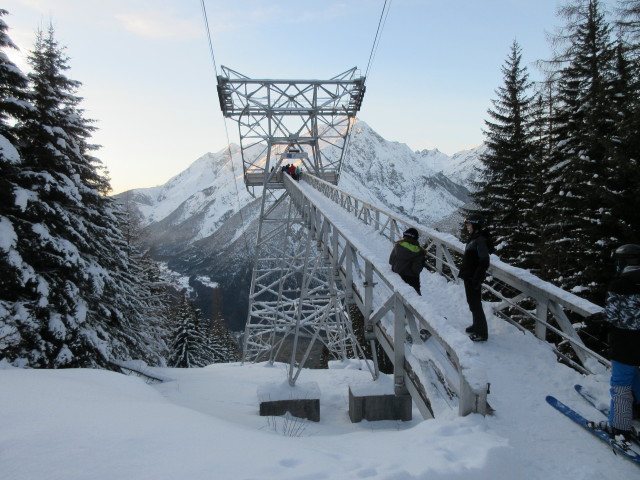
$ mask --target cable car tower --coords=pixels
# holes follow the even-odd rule
[[[283,80],[251,79],[222,65],[222,74],[217,77],[220,106],[224,116],[238,121],[245,185],[252,195],[262,194],[256,250],[243,350],[243,361],[273,361],[292,345],[288,383],[294,384],[316,341],[321,341],[333,358],[346,358],[348,349],[355,353],[358,347],[342,301],[345,295],[337,282],[337,276],[318,251],[307,232],[301,213],[296,211],[284,186],[286,174],[281,167],[291,163],[302,170],[302,175],[310,174],[337,185],[351,125],[361,106],[365,90],[365,78],[357,75],[357,69],[353,68],[328,80]],[[308,345],[301,359],[297,358],[298,343],[308,339]]]

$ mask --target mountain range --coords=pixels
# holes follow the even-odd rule
[[[197,295],[197,304],[205,316],[222,315],[231,330],[241,330],[246,320],[254,247],[259,218],[260,198],[251,197],[244,184],[240,146],[232,144],[217,153],[207,153],[162,186],[127,191],[116,196],[137,218],[144,232],[145,243],[154,258],[166,263],[170,269],[190,278],[190,283]],[[418,224],[453,232],[459,225],[461,207],[469,201],[469,193],[478,172],[479,157],[485,149],[484,145],[449,156],[437,150],[412,151],[406,144],[385,140],[363,121],[355,122],[344,158],[338,187],[369,203],[412,219]],[[257,145],[255,152],[245,150],[245,156],[257,155],[262,149]],[[199,278],[207,278],[212,282],[203,282]],[[210,286],[214,281],[218,290]]]

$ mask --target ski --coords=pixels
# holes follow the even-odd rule
[[[593,395],[592,395],[581,385],[578,384],[574,386],[575,390],[579,393],[582,398],[599,411],[608,419],[609,415],[609,406],[602,406]],[[630,440],[640,446],[640,438],[637,432],[637,426],[633,425],[631,433]]]
[[[580,396],[584,399],[595,408],[601,412],[602,414],[608,418],[609,414],[609,410],[608,406],[602,406],[597,402],[596,398],[589,393],[582,385],[576,384],[574,387],[576,391],[580,394]]]
[[[615,440],[611,438],[607,432],[591,428],[588,424],[587,420],[577,412],[558,400],[552,396],[547,396],[546,399],[547,403],[599,439],[610,446],[616,454],[623,456],[633,462],[640,467],[640,454],[637,450],[637,447],[626,448]]]

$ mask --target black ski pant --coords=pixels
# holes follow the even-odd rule
[[[400,275],[403,280],[404,281],[415,289],[419,296],[420,294],[421,296],[420,285],[420,277],[415,276],[401,275]]]
[[[464,285],[467,302],[473,318],[473,331],[478,335],[484,337],[488,337],[488,330],[486,318],[482,307],[481,294],[481,286],[474,288],[472,280],[464,279]]]

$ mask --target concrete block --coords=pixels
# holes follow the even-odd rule
[[[353,424],[365,420],[369,421],[390,420],[395,420],[410,421],[412,418],[412,398],[408,395],[403,395],[399,396],[391,394],[373,395],[355,395],[350,387],[349,390],[349,415]]]
[[[316,422],[320,420],[320,399],[289,399],[287,400],[266,401],[260,403],[260,416],[281,416],[287,413],[295,417],[307,419]]]
[[[271,383],[260,385],[257,390],[260,407],[260,416],[281,416],[287,413],[295,417],[302,418],[317,422],[320,420],[320,391],[318,385],[314,382],[300,383],[295,386],[290,386],[287,381],[282,383]]]

